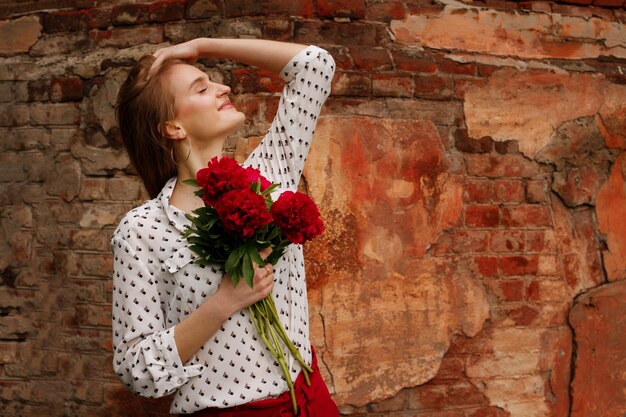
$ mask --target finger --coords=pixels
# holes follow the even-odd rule
[[[164,55],[160,54],[156,59],[150,68],[148,72],[147,79],[149,79],[156,74],[157,71],[164,59]]]
[[[273,251],[271,247],[269,247],[262,249],[259,253],[260,257],[265,260],[272,252]]]

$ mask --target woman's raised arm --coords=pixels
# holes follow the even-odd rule
[[[153,75],[165,59],[179,59],[192,62],[203,56],[213,56],[232,60],[272,71],[278,73],[293,57],[306,48],[306,45],[259,39],[232,39],[210,38],[198,38],[183,43],[159,49],[154,54],[156,59],[150,70],[149,76]]]

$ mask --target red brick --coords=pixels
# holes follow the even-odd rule
[[[75,125],[79,123],[80,119],[80,110],[77,103],[60,103],[56,104],[33,104],[30,109],[31,123],[37,125]]]
[[[515,154],[519,153],[519,142],[516,140],[508,140],[506,141],[496,141],[494,145],[495,151],[500,154]]]
[[[370,21],[385,22],[389,22],[392,20],[403,20],[406,16],[406,10],[404,5],[402,2],[392,1],[386,1],[380,3],[368,4],[365,11],[365,18]]]
[[[624,0],[593,0],[593,4],[594,6],[603,7],[625,7],[624,4]]]
[[[157,44],[164,42],[163,28],[159,26],[152,26],[148,27],[140,27],[116,28],[109,30],[94,32],[91,35],[96,42],[102,47],[110,46],[123,48],[130,47],[143,43]]]
[[[491,138],[487,136],[479,139],[474,139],[469,137],[466,129],[462,128],[457,128],[454,134],[455,141],[454,144],[456,149],[462,152],[473,153],[487,153],[491,151],[493,142]]]
[[[277,112],[279,104],[280,98],[276,96],[272,96],[274,97],[269,97],[264,101],[265,107],[265,114],[267,124],[271,123],[275,116]]]
[[[514,206],[503,206],[502,211],[502,221],[504,226],[513,227],[542,227],[551,226],[552,223],[548,209],[544,206],[538,205],[518,205]]]
[[[509,417],[510,413],[501,407],[493,406],[485,406],[475,410],[468,410],[465,415],[468,417]]]
[[[380,42],[377,26],[368,23],[354,22],[348,24],[329,21],[307,21],[296,21],[294,28],[294,37],[293,41],[301,43],[329,44],[364,47],[369,46],[378,46]]]
[[[110,250],[109,245],[110,236],[108,230],[86,229],[73,229],[65,228],[65,231],[69,233],[69,244],[71,245],[71,249],[76,250],[90,250],[102,252],[106,252]]]
[[[371,403],[368,408],[375,412],[396,411],[400,411],[405,410],[409,406],[408,402],[409,392],[408,390],[402,390],[393,397],[381,401],[376,403]]]
[[[263,21],[263,37],[269,39],[281,41],[288,41],[292,38],[293,34],[293,24],[291,21],[282,19],[269,19]]]
[[[553,230],[527,230],[526,233],[526,242],[527,250],[531,252],[552,252],[556,251],[556,242],[554,236]]]
[[[470,203],[487,203],[491,202],[492,198],[492,182],[488,180],[476,179],[466,179],[464,183],[464,187],[463,200]]]
[[[496,71],[500,69],[500,67],[495,65],[477,64],[478,74],[479,76],[484,78],[488,78]],[[484,84],[486,82],[483,82],[483,86]]]
[[[414,79],[415,85],[415,97],[423,97],[427,98],[438,97],[450,97],[453,92],[453,80],[449,79],[445,79],[439,76],[421,75],[416,75]]]
[[[60,309],[68,309],[73,308],[76,302],[91,303],[106,303],[106,296],[104,293],[103,281],[96,279],[81,279],[73,278],[71,281],[73,290],[71,295],[71,299],[68,299],[68,292],[59,293],[56,302]]]
[[[536,309],[528,305],[515,306],[517,307],[503,306],[502,309],[503,313],[510,319],[513,320],[515,325],[520,326],[528,326],[533,324],[539,313]]]
[[[412,77],[408,76],[402,76],[379,74],[374,74],[372,77],[372,92],[374,96],[393,97],[411,97],[413,92]]]
[[[544,180],[527,180],[526,185],[526,201],[529,203],[542,203],[546,202],[546,184]]]
[[[90,20],[91,18],[87,11],[83,10],[79,11],[66,11],[42,14],[41,20],[44,31],[49,33],[71,31],[86,31],[91,27]]]
[[[507,280],[505,281],[499,281],[500,290],[504,301],[522,301],[524,298],[524,292],[525,282],[517,280]]]
[[[465,377],[464,370],[465,368],[463,359],[454,357],[447,354],[442,359],[440,367],[434,380],[445,380],[460,379]]]
[[[455,405],[462,401],[462,405],[479,405],[484,404],[485,397],[483,392],[474,384],[462,380],[448,383],[446,387],[447,389],[448,398],[455,398],[460,400],[459,402],[455,401]]]
[[[540,172],[537,164],[528,160],[521,155],[510,155],[472,154],[465,156],[468,174],[474,176],[497,177],[532,177],[536,175]]]
[[[116,201],[135,201],[139,199],[141,194],[142,184],[141,180],[137,177],[127,176],[123,178],[113,178],[107,179],[106,187],[108,191],[109,199]]]
[[[110,18],[113,25],[132,25],[145,23],[147,21],[148,5],[139,3],[141,4],[126,4],[113,7]]]
[[[344,97],[333,97],[332,93],[331,96],[325,105],[327,113],[338,115],[367,115],[372,116],[384,114],[387,105],[381,100],[372,100],[368,98]]]
[[[493,230],[491,233],[491,250],[495,252],[510,252],[525,251],[525,231],[507,230]]]
[[[0,341],[0,364],[14,363],[17,360],[18,342],[12,341]]]
[[[285,82],[276,74],[270,71],[254,68],[240,68],[232,71],[232,78],[231,87],[236,94],[255,92],[272,92],[274,93],[282,91]]]
[[[426,385],[428,384],[412,388],[409,395],[410,403],[409,407],[412,409],[430,409],[439,410],[443,409],[448,401],[446,393],[446,387],[439,385]]]
[[[469,88],[484,87],[485,83],[484,79],[465,79],[456,78],[454,81],[454,87],[455,97],[457,98],[464,99],[465,93]]]
[[[165,0],[150,4],[148,8],[147,15],[149,22],[165,22],[183,19],[185,14],[185,0]]]
[[[482,257],[475,257],[474,260],[478,270],[482,275],[487,276],[494,276],[498,274],[498,259],[495,257],[490,257],[484,256]]]
[[[490,236],[488,231],[472,230],[463,230],[455,233],[445,234],[440,237],[435,246],[435,253],[439,255],[455,253],[484,252],[489,249]]]
[[[435,16],[439,17],[443,11],[446,5],[436,3],[418,2],[414,2],[407,5],[409,15],[414,15]]]
[[[220,16],[223,12],[223,6],[221,1],[217,0],[188,0],[186,7],[185,15],[187,19],[202,19],[209,18],[215,16]]]
[[[332,47],[331,46],[324,48],[333,56],[335,63],[336,69],[341,70],[350,70],[354,69],[351,56],[350,56],[348,48],[342,47]]]
[[[538,257],[534,256],[504,256],[499,258],[500,269],[503,275],[522,275],[537,274],[538,270]]]
[[[366,9],[365,0],[317,0],[316,4],[317,8],[317,16],[324,17],[330,18],[335,17],[346,17],[360,19],[364,18]]]
[[[369,97],[371,93],[371,87],[372,83],[371,79],[367,73],[343,72],[337,71],[334,77],[332,85],[332,91],[334,96],[358,96]]]
[[[441,58],[437,60],[437,66],[440,71],[446,73],[454,74],[475,75],[477,71],[476,64],[472,63],[461,63],[445,58]]]
[[[392,69],[392,63],[387,48],[350,48],[350,54],[353,59],[355,68],[363,70],[388,70]]]
[[[111,15],[112,9],[105,5],[102,7],[90,8],[89,11],[91,18],[90,22],[91,28],[105,29],[111,25]]]
[[[56,78],[51,80],[51,88],[50,97],[51,101],[55,102],[78,101],[82,100],[83,96],[83,83],[81,79],[77,77],[69,77],[67,78]]]
[[[509,203],[519,203],[524,201],[525,197],[524,181],[519,180],[497,179],[493,183],[495,201]]]
[[[533,11],[552,13],[551,2],[549,1],[530,1],[526,2],[524,1],[519,3],[520,8],[527,8]]]
[[[111,327],[111,306],[107,304],[103,305],[89,304],[76,304],[76,315],[78,326],[94,326]]]
[[[277,15],[298,16],[308,18],[313,17],[313,2],[306,0],[294,0],[290,1],[276,0],[270,0],[262,2],[246,0],[230,0],[225,3],[225,12],[227,17],[256,16],[260,15],[265,16],[269,13]]]
[[[437,69],[436,65],[433,59],[429,57],[420,56],[417,52],[410,50],[394,50],[392,53],[393,62],[395,63],[396,69],[404,71],[424,73],[435,73]]]
[[[470,227],[496,227],[499,222],[499,209],[497,206],[487,205],[470,205],[465,207],[465,224]]]
[[[42,80],[34,80],[28,82],[28,101],[48,101],[50,98],[51,83],[50,80],[44,79]]]
[[[108,277],[113,271],[112,269],[113,265],[112,254],[82,254],[81,258],[81,262],[82,272],[86,275],[99,276],[104,277]],[[102,285],[101,281],[98,285]]]

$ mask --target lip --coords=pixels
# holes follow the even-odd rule
[[[230,108],[234,108],[234,107],[230,101],[231,100],[227,100],[223,103],[222,103],[218,109],[218,111],[220,111],[224,109]]]

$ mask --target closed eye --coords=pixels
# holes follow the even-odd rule
[[[203,93],[209,88],[205,86],[206,87],[204,87],[197,92],[199,93]]]

